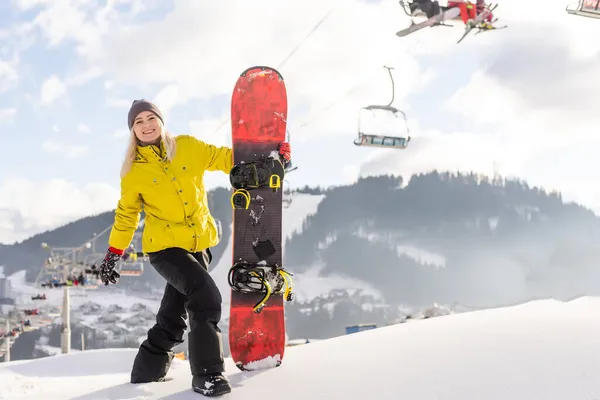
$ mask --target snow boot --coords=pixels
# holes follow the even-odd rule
[[[194,375],[192,382],[192,387],[194,391],[208,397],[219,396],[231,392],[231,387],[229,382],[227,378],[220,373],[212,373],[214,374],[198,375]]]

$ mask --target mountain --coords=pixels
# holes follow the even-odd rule
[[[600,254],[597,244],[600,232],[600,220],[593,212],[579,205],[563,201],[560,194],[529,186],[526,182],[514,179],[487,178],[476,174],[458,174],[434,172],[411,177],[407,183],[392,175],[361,179],[355,184],[326,190],[316,213],[307,217],[299,231],[291,235],[286,244],[288,267],[300,277],[311,275],[322,279],[341,275],[348,281],[365,282],[366,291],[344,295],[329,293],[288,305],[289,326],[294,336],[321,337],[324,332],[342,334],[344,325],[367,321],[381,325],[400,318],[407,312],[436,303],[472,309],[519,303],[530,299],[550,297],[568,299],[576,296],[600,294],[598,261]]]
[[[511,307],[457,314],[382,328],[286,348],[282,366],[277,368],[243,373],[237,369],[231,359],[226,359],[226,373],[233,387],[233,392],[218,399],[281,399],[283,393],[286,400],[328,399],[381,399],[456,400],[475,399],[498,400],[595,400],[600,392],[600,366],[596,356],[600,352],[599,319],[589,317],[595,314],[600,306],[600,299],[586,297],[565,303],[554,300],[535,301]],[[130,370],[136,353],[135,348],[86,351],[35,360],[0,363],[0,399],[88,400],[95,399],[203,399],[192,391],[189,361],[174,359],[165,382],[133,385],[129,383]]]
[[[406,318],[407,314],[438,303],[454,309],[458,307],[474,309],[517,303],[531,299],[553,297],[563,300],[582,295],[600,295],[599,274],[597,264],[600,254],[597,244],[600,234],[600,220],[593,212],[580,205],[564,202],[560,194],[533,187],[517,179],[489,178],[475,174],[433,172],[413,176],[406,182],[396,175],[364,178],[351,185],[328,188],[303,188],[289,194],[290,205],[284,210],[285,266],[293,272],[297,300],[286,305],[289,337],[326,338],[343,334],[345,326],[370,321],[380,326]],[[27,278],[32,280],[46,255],[40,245],[44,242],[62,246],[76,245],[112,223],[113,213],[107,213],[80,220],[0,250],[0,263],[5,264],[8,273],[27,268]],[[228,294],[227,273],[231,264],[231,209],[229,203],[229,190],[219,188],[211,192],[211,210],[223,227],[222,240],[215,249],[210,271],[223,293]],[[120,285],[134,289],[138,285],[165,287],[162,280],[148,264],[141,278],[125,277]],[[227,330],[228,296],[224,295],[223,329]],[[106,248],[105,238],[96,244],[99,249]]]

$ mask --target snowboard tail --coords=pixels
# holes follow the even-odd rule
[[[286,139],[287,95],[283,78],[274,68],[262,66],[248,68],[240,75],[234,87],[231,106],[233,166],[230,176],[232,191],[231,203],[233,210],[233,246],[232,265],[228,277],[231,290],[229,329],[229,340],[231,356],[240,370],[252,370],[278,366],[282,362],[285,346],[285,327],[284,300],[291,300],[291,275],[282,267],[282,204],[283,184],[285,172],[278,151],[278,145]]]

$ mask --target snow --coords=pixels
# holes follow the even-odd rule
[[[421,248],[410,245],[400,245],[396,248],[398,255],[405,255],[411,258],[419,263],[423,265],[439,268],[445,267],[446,263],[446,258],[443,256]]]
[[[302,225],[308,216],[316,214],[318,206],[325,197],[325,195],[314,195],[295,192],[291,192],[291,203],[289,207],[283,210],[282,236],[283,236],[284,240],[289,239],[294,232],[298,234],[302,232]]]
[[[233,392],[219,399],[269,399],[304,400],[308,399],[449,400],[481,399],[492,400],[594,400],[600,399],[600,319],[594,317],[600,305],[600,298],[584,297],[568,302],[546,299],[510,307],[455,314],[385,327],[287,348],[282,365],[276,368],[251,372],[239,372],[230,359],[226,359],[226,373],[233,387]],[[187,361],[175,359],[165,382],[134,385],[128,383],[131,366],[136,353],[136,349],[106,349],[86,351],[65,355],[0,364],[0,399],[23,400],[43,399],[80,400],[105,399],[161,399],[180,400],[205,398],[192,392],[189,365]]]
[[[266,369],[273,368],[277,366],[277,364],[281,362],[281,354],[277,354],[274,356],[270,356],[264,359],[256,361],[251,362],[245,365],[245,368],[250,371],[253,371]]]
[[[318,250],[325,250],[329,248],[337,239],[337,234],[333,233],[331,233],[326,236],[324,240],[320,241],[317,245]]]
[[[408,238],[403,232],[395,232],[391,233],[387,232],[374,232],[365,227],[361,226],[355,230],[354,235],[372,242],[379,242],[386,243],[390,249],[395,249],[396,253],[400,256],[404,255],[425,266],[429,266],[437,268],[442,268],[446,266],[446,257],[442,255],[433,252],[411,244],[399,243],[400,242],[406,242]],[[324,248],[331,243],[325,243],[322,248]],[[333,237],[331,241],[336,240]]]

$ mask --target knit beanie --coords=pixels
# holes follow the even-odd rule
[[[146,111],[152,112],[154,114],[159,118],[164,126],[164,122],[162,114],[158,107],[154,104],[144,99],[134,100],[130,108],[128,115],[128,125],[130,130],[132,129],[134,122],[135,118],[137,117],[139,113]]]

